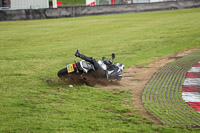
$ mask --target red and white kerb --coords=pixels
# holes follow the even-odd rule
[[[185,102],[191,107],[195,109],[194,110],[198,111],[200,114],[200,62],[199,62],[195,65],[187,72],[186,77],[183,84],[182,89],[182,97]]]

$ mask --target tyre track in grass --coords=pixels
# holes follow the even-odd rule
[[[181,92],[182,88],[182,85],[185,78],[185,76],[188,70],[200,60],[200,50],[198,50],[180,59],[178,59],[173,62],[169,63],[162,67],[154,74],[145,87],[142,97],[144,106],[152,113],[167,125],[171,126],[190,127],[199,127],[200,125],[200,113],[195,112],[192,108],[187,105],[182,98]],[[187,103],[190,104],[192,103]],[[191,105],[194,106],[196,105]]]
[[[166,72],[166,69],[163,69],[159,72],[164,74],[163,75],[161,78],[163,80],[159,81],[159,82],[158,86],[154,87],[156,89],[154,95],[151,96],[154,97],[154,100],[156,96],[158,100],[159,98],[159,103],[156,103],[162,105],[161,107],[163,112],[164,113],[171,114],[168,116],[168,120],[170,118],[176,117],[176,120],[175,124],[173,121],[173,124],[177,126],[177,124],[176,123],[180,123],[179,119],[180,119],[182,118],[178,115],[177,114],[173,109],[173,107],[170,111],[171,106],[172,105],[168,103],[171,103],[172,99],[169,99],[168,92],[169,92],[168,90],[168,86],[166,85],[170,84],[168,85],[172,84],[170,82],[173,80],[166,80],[167,78],[166,79],[167,75],[169,75],[170,74],[169,79],[173,79],[174,75],[168,72],[170,71],[168,69]],[[158,88],[165,88],[165,87],[167,88],[164,93],[162,91],[161,96],[163,98],[161,98],[158,96],[159,92],[160,89]],[[169,68],[172,70],[176,70],[176,68],[172,66],[172,67]]]

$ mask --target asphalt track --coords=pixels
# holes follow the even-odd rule
[[[174,127],[200,127],[200,49],[190,54],[165,65],[156,72],[149,81],[147,85],[145,86],[142,98],[143,104],[147,110],[159,119],[163,124]]]

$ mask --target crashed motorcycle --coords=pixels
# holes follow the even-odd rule
[[[119,81],[122,79],[122,75],[124,68],[124,64],[122,63],[115,63],[117,64],[112,63],[113,65],[112,64],[112,69],[107,67],[107,66],[103,61],[99,60],[98,63],[103,69],[103,71],[95,70],[94,65],[84,60],[82,60],[78,62],[77,63],[75,59],[74,62],[75,63],[66,65],[66,67],[60,70],[59,70],[57,74],[59,78],[64,79],[66,79],[76,84],[77,83],[85,84],[88,85],[93,86],[97,83],[93,81],[105,80],[109,82],[115,81]],[[112,57],[112,62],[115,58],[115,54],[113,52]],[[92,81],[94,82],[91,82]]]

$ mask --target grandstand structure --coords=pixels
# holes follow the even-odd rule
[[[9,9],[13,10],[20,9],[38,9],[45,8],[49,8],[49,0],[0,0],[0,8],[3,9]]]

